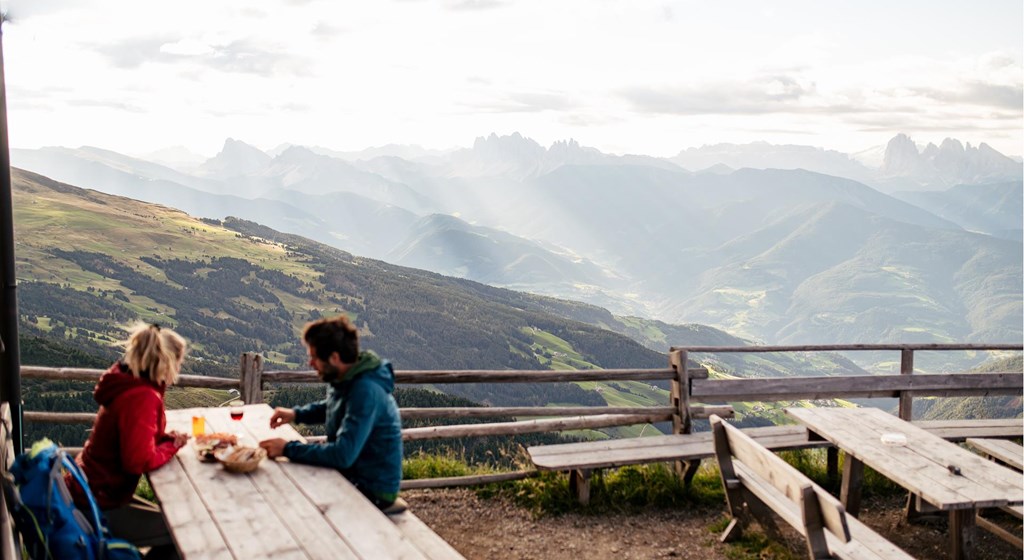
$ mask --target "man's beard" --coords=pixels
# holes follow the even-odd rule
[[[329,364],[324,364],[322,369],[318,370],[319,377],[323,382],[332,383],[337,381],[340,379],[341,369]]]

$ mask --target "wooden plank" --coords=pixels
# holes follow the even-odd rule
[[[1018,470],[1024,470],[1024,446],[1006,440],[975,438],[967,438],[966,444],[991,459],[997,460]]]
[[[1024,543],[1020,536],[1015,535],[1004,529],[1000,526],[984,518],[979,515],[975,520],[976,525],[992,533],[999,538],[1009,543],[1018,548],[1024,548]]]
[[[620,414],[612,415],[606,414],[583,417],[546,419],[515,422],[505,422],[485,424],[478,424],[409,428],[402,430],[402,441],[413,441],[474,436],[523,434],[628,425],[657,422],[671,419],[671,416],[652,414]]]
[[[7,503],[5,493],[0,491],[0,558],[11,559],[20,558],[19,547],[19,541],[13,519],[10,514],[11,506]],[[12,420],[9,402],[0,402],[0,454],[0,475],[6,476],[10,469],[15,457],[12,435]]]
[[[912,391],[915,396],[1021,395],[1024,388],[1024,378],[1018,373],[977,373],[973,374],[938,374],[798,377],[692,380],[691,385],[691,398],[696,401],[718,403],[745,401],[766,401],[814,399],[845,397],[898,397],[902,391]]]
[[[878,471],[915,493],[941,510],[1004,505],[1008,497],[1024,491],[1020,481],[994,470],[981,458],[958,446],[947,442],[875,408],[853,408],[843,411],[833,408],[829,410],[815,410],[812,415],[829,425],[827,429],[844,438],[845,443],[840,446]],[[881,443],[881,435],[893,432],[903,433],[908,443],[902,446],[891,446]],[[962,475],[956,475],[949,471],[949,465],[961,469]]]
[[[522,383],[608,381],[612,380],[633,381],[670,380],[675,376],[673,370],[668,368],[654,369],[631,368],[625,369],[574,370],[570,371],[528,370],[395,370],[396,383],[403,384],[487,383]],[[265,371],[262,376],[264,381],[280,383],[289,382],[307,383],[318,382],[315,372],[308,371]],[[690,368],[692,378],[707,377],[708,373],[705,368]]]
[[[786,412],[845,451],[939,508],[944,510],[968,507],[988,507],[1008,504],[1008,496],[1017,496],[1017,502],[1009,498],[1011,504],[1020,503],[1019,497],[1024,491],[1020,478],[1004,468],[1000,472],[996,465],[877,409],[807,409],[787,408]],[[881,435],[894,432],[905,434],[908,443],[904,446],[886,446],[880,442]],[[949,466],[958,467],[962,474],[958,475],[951,472]]]
[[[414,543],[417,548],[430,560],[464,560],[463,556],[446,541],[418,518],[407,510],[400,514],[389,516],[391,520],[402,533]]]
[[[198,492],[232,553],[235,558],[283,557],[288,558],[306,558],[300,543],[290,532],[282,529],[281,525],[285,520],[280,518],[274,501],[278,498],[260,490],[251,475],[230,473],[216,463],[202,463],[195,453],[184,448],[177,457],[192,484]],[[229,418],[227,409],[204,409],[207,429],[211,431],[237,432],[244,423],[236,423]],[[191,428],[191,410],[180,414],[168,414],[168,428],[185,431]]]
[[[79,368],[59,368],[21,365],[20,372],[22,377],[26,378],[68,381],[78,381],[97,382],[106,369]],[[181,374],[179,378],[177,385],[183,387],[222,388],[238,388],[239,384],[238,379],[212,377],[199,375]]]
[[[913,560],[913,557],[852,516],[847,516],[846,520],[850,531],[851,539],[849,543],[837,543],[831,533],[826,533],[826,538],[829,539],[830,549],[837,557],[841,558],[883,560]]]
[[[178,549],[182,556],[190,560],[217,560],[234,558],[229,549],[220,527],[211,515],[205,502],[193,485],[181,462],[185,455],[196,456],[190,445],[181,449],[176,457],[163,466],[151,472],[147,475],[169,526]],[[190,430],[190,422],[178,421],[172,411],[168,411],[167,428],[171,430],[186,431]]]
[[[252,480],[258,492],[265,495],[274,506],[282,527],[290,533],[309,558],[327,560],[336,559],[358,559],[359,557],[353,548],[337,536],[333,528],[315,507],[311,506],[294,486],[290,478],[283,472],[284,464],[266,459],[256,471],[248,475]],[[220,414],[210,425],[213,430],[230,432],[243,431],[248,443],[254,445],[262,439],[266,439],[265,432],[269,431],[269,414],[265,414],[266,407],[245,406],[242,424],[234,422]],[[260,429],[261,424],[267,428]]]
[[[719,352],[738,353],[794,352],[823,351],[856,351],[901,350],[905,349],[916,350],[1015,350],[1019,351],[1024,348],[1021,344],[951,343],[901,343],[899,344],[830,344],[808,345],[758,345],[736,346],[672,346],[670,350],[686,350],[690,352],[713,353]]]
[[[575,453],[592,453],[611,450],[642,449],[664,447],[672,447],[691,442],[702,442],[710,444],[712,440],[711,432],[697,432],[699,433],[649,436],[641,438],[612,439],[582,442],[537,446],[529,447],[530,455],[537,458]],[[807,439],[808,434],[806,427],[799,425],[783,425],[744,429],[745,433],[758,440],[773,437],[801,439]]]
[[[744,463],[734,460],[733,465],[737,477],[746,489],[754,495],[788,524],[801,534],[805,536],[805,530],[798,506],[787,496],[781,492],[777,488],[760,477]]]
[[[771,484],[781,493],[797,504],[801,515],[805,513],[802,502],[806,494],[805,488],[810,487],[818,498],[817,510],[825,527],[845,541],[850,539],[845,520],[846,515],[838,500],[822,490],[818,491],[812,481],[769,450],[761,446],[751,438],[732,425],[721,422],[728,437],[730,451],[734,457],[761,478]]]
[[[535,446],[527,449],[536,467],[542,470],[566,470],[570,468],[602,468],[652,462],[711,458],[714,454],[711,435],[708,431],[694,434],[659,436],[644,438],[631,438],[546,446]],[[824,445],[822,442],[810,442],[807,438],[807,430],[801,426],[775,426],[745,430],[762,445],[771,449],[791,449]]]
[[[425,479],[402,480],[400,490],[431,488],[439,488],[471,486],[524,479],[538,475],[538,470],[525,470],[484,475],[474,475],[454,477],[444,477]]]
[[[333,469],[293,463],[281,460],[279,465],[298,493],[311,503],[359,557],[367,560],[384,559],[423,559],[423,555],[408,538],[401,533],[392,521],[374,506],[337,471]],[[256,440],[279,437],[289,440],[303,440],[290,424],[274,429],[269,428],[269,420],[273,411],[269,406],[256,406],[252,407],[246,406],[246,427]]]
[[[651,407],[611,407],[595,406],[573,407],[492,407],[483,406],[475,407],[401,408],[401,416],[402,420],[412,420],[446,418],[481,418],[504,417],[544,417],[581,416],[603,414],[634,414],[639,413],[648,414],[671,415],[675,409],[667,406]]]
[[[1017,418],[1015,419],[1003,419],[924,421],[917,421],[913,424],[937,436],[950,441],[963,441],[970,437],[987,438],[1017,438],[1024,437],[1024,420]]]

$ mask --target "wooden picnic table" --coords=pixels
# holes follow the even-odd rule
[[[971,557],[978,508],[1024,504],[1024,477],[1019,473],[990,461],[881,410],[873,408],[785,408],[786,414],[805,425],[813,433],[831,442],[846,454],[840,499],[847,511],[855,516],[858,510],[864,464],[905,488],[935,509],[950,512],[950,557],[958,560]]]
[[[425,559],[432,555],[420,549],[386,516],[336,470],[266,458],[255,471],[245,474],[230,473],[217,463],[201,462],[191,442],[170,463],[148,474],[181,555],[187,559],[220,559],[293,558],[334,560],[343,559]],[[190,433],[192,416],[205,416],[207,432],[241,433],[243,444],[256,445],[259,440],[275,437],[303,441],[302,437],[290,424],[273,430],[268,426],[272,410],[267,404],[246,405],[241,421],[230,420],[228,408],[198,408],[167,411],[167,429]]]

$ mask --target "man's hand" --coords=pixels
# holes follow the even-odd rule
[[[276,438],[272,439],[264,440],[259,443],[260,447],[266,450],[268,455],[272,459],[278,457],[283,456],[284,450],[287,440],[280,438]]]
[[[276,407],[270,419],[270,428],[275,429],[284,424],[291,423],[295,418],[295,413],[293,409],[280,407]]]

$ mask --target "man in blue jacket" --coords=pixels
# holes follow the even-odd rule
[[[359,351],[358,331],[345,316],[332,319],[322,319],[308,324],[303,331],[303,339],[310,355],[309,364],[323,381],[331,385],[326,399],[293,409],[277,407],[270,420],[271,429],[292,422],[308,424],[325,424],[327,437],[326,444],[308,444],[276,438],[259,442],[271,458],[283,456],[294,462],[336,468],[379,508],[387,513],[398,513],[408,506],[398,495],[402,472],[403,451],[399,410],[393,396],[394,376],[391,364],[370,351]]]

